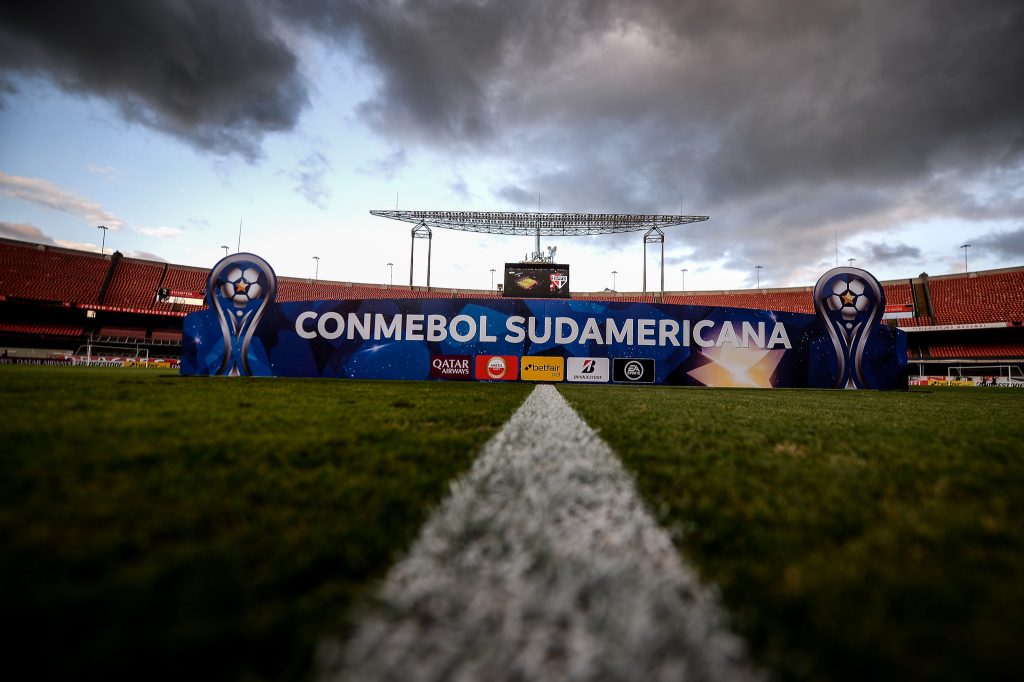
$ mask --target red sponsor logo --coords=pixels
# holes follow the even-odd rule
[[[475,379],[480,380],[518,380],[518,357],[514,356],[488,355],[483,355],[475,357]]]

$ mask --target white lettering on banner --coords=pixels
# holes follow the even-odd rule
[[[704,329],[710,328],[714,326],[714,322],[707,320],[702,320],[693,326],[693,338],[697,345],[701,347],[713,347],[715,342],[704,339],[701,335],[701,331]]]
[[[368,313],[364,313],[361,320],[356,313],[349,313],[348,318],[348,325],[349,329],[347,337],[348,340],[354,340],[357,330],[360,337],[364,339],[368,338],[370,334],[371,324],[371,315]]]
[[[297,316],[295,326],[295,330],[298,336],[305,339],[311,339],[316,338],[317,334],[315,332],[305,331],[303,324],[306,320],[314,319],[317,317],[317,313],[312,311],[304,311]]]
[[[748,348],[752,345],[758,348],[792,348],[785,325],[775,322],[765,343],[767,329],[765,322],[743,322],[739,335],[733,322],[727,320],[720,323],[704,319],[691,324],[691,320],[653,319],[605,319],[603,327],[597,319],[588,317],[584,323],[569,317],[538,317],[508,316],[502,341],[509,343],[522,343],[528,338],[532,343],[583,344],[611,345],[618,344],[649,346],[688,346],[692,343],[703,348],[719,347]],[[489,328],[487,316],[473,317],[462,313],[450,319],[443,315],[405,314],[390,315],[349,313],[347,319],[339,313],[331,311],[321,314],[314,311],[303,311],[296,316],[294,330],[303,339],[323,338],[329,340],[340,338],[344,333],[348,339],[441,342],[450,337],[457,342],[495,343],[499,337]]]
[[[468,342],[476,337],[477,328],[476,321],[471,317],[467,315],[458,315],[452,319],[449,328],[449,333],[453,340],[460,342]],[[469,326],[467,332],[463,334],[459,332],[459,323],[464,323]]]
[[[340,314],[333,312],[329,312],[321,316],[317,324],[317,329],[321,337],[330,340],[337,338],[344,332],[344,320]],[[327,323],[331,321],[335,322],[335,329],[332,333],[327,330]]]
[[[566,344],[571,343],[577,339],[579,335],[579,327],[577,322],[573,318],[559,317],[556,320],[555,342],[559,344]],[[566,328],[570,330],[568,333],[564,333]]]
[[[637,321],[638,339],[638,345],[645,346],[652,346],[656,345],[654,338],[654,328],[655,320],[647,319],[642,319]]]
[[[512,343],[519,343],[525,340],[526,334],[524,327],[526,321],[524,317],[520,316],[510,316],[506,322],[506,328],[510,333],[505,336],[505,341]]]
[[[436,314],[427,316],[427,341],[434,342],[444,341],[447,337],[446,323],[447,319],[445,316]]]
[[[424,315],[420,314],[411,314],[406,316],[405,333],[405,339],[411,341],[423,341],[423,325]]]

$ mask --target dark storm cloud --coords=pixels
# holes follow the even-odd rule
[[[378,176],[386,180],[392,180],[398,172],[408,165],[408,159],[405,149],[398,149],[383,157],[370,161],[360,168],[360,171],[366,174]]]
[[[1024,227],[1020,227],[1014,230],[998,232],[976,238],[972,242],[975,246],[985,249],[994,255],[999,260],[1006,262],[1019,263],[1024,257]]]
[[[327,157],[320,152],[313,151],[298,163],[296,168],[288,174],[296,183],[294,189],[310,203],[321,209],[325,209],[332,193],[326,184],[325,176],[331,167]]]
[[[997,213],[1020,215],[1012,200],[978,199],[963,187],[980,174],[989,174],[986,192],[1018,186],[1024,154],[1024,40],[1024,6],[1016,0],[926,1],[887,3],[797,1],[752,3],[742,0],[694,1],[436,2],[363,4],[359,13],[343,12],[334,23],[359,36],[368,64],[381,75],[380,89],[361,109],[364,119],[385,135],[466,154],[474,152],[505,160],[519,172],[494,190],[497,199],[522,203],[523,197],[542,195],[550,209],[677,212],[680,197],[686,212],[712,214],[715,229],[686,233],[697,256],[724,258],[738,266],[758,260],[811,264],[830,260],[832,243],[913,220],[945,215],[983,221]]]
[[[517,185],[503,185],[493,191],[494,196],[501,200],[510,204],[517,210],[529,210],[535,207],[537,198],[536,195]]]
[[[1017,188],[1024,179],[1024,4],[1017,0],[905,0],[892,4],[857,0],[559,0],[354,0],[349,2],[256,0],[236,3],[119,0],[98,4],[0,10],[0,64],[10,73],[40,74],[73,91],[100,95],[118,103],[127,117],[178,136],[201,148],[256,157],[265,133],[292,128],[308,102],[295,53],[279,35],[316,36],[358,56],[377,80],[376,91],[356,108],[360,119],[398,149],[428,147],[436,154],[503,164],[508,176],[491,190],[496,199],[530,210],[540,195],[545,210],[679,212],[710,214],[712,222],[672,233],[670,250],[685,240],[687,258],[717,260],[745,270],[755,262],[775,263],[777,272],[829,262],[843,243],[913,221],[941,217],[983,222],[1019,218],[1023,209]],[[386,176],[402,166],[386,161],[377,171]]]
[[[884,263],[916,260],[921,258],[921,250],[917,247],[898,242],[893,243],[885,242],[876,243],[868,242],[858,252],[861,256],[861,260],[870,263]]]
[[[306,88],[298,72],[298,59],[272,30],[269,18],[255,2],[219,2],[215,0],[111,0],[99,3],[63,2],[5,4],[0,11],[0,68],[11,74],[45,77],[69,92],[100,96],[115,102],[126,119],[170,133],[201,149],[253,159],[259,156],[262,138],[270,132],[292,129],[307,100]]]

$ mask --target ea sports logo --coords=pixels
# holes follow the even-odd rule
[[[624,371],[626,377],[631,380],[638,380],[643,377],[644,371],[642,364],[636,361],[630,361],[625,364]]]
[[[496,357],[491,358],[487,363],[486,369],[489,377],[493,379],[497,379],[501,378],[505,375],[507,368],[505,361],[500,357]]]

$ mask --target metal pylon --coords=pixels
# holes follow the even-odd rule
[[[426,280],[426,290],[430,290],[431,255],[432,237],[432,229],[422,221],[411,230],[410,274],[409,283],[411,289],[413,286],[414,266],[415,252],[415,240],[425,238],[428,242],[427,267]]]
[[[643,293],[647,294],[647,245],[650,243],[661,243],[661,256],[660,261],[661,265],[660,286],[660,293],[662,301],[664,300],[664,248],[665,236],[661,229],[657,227],[653,227],[644,233],[643,276]]]

